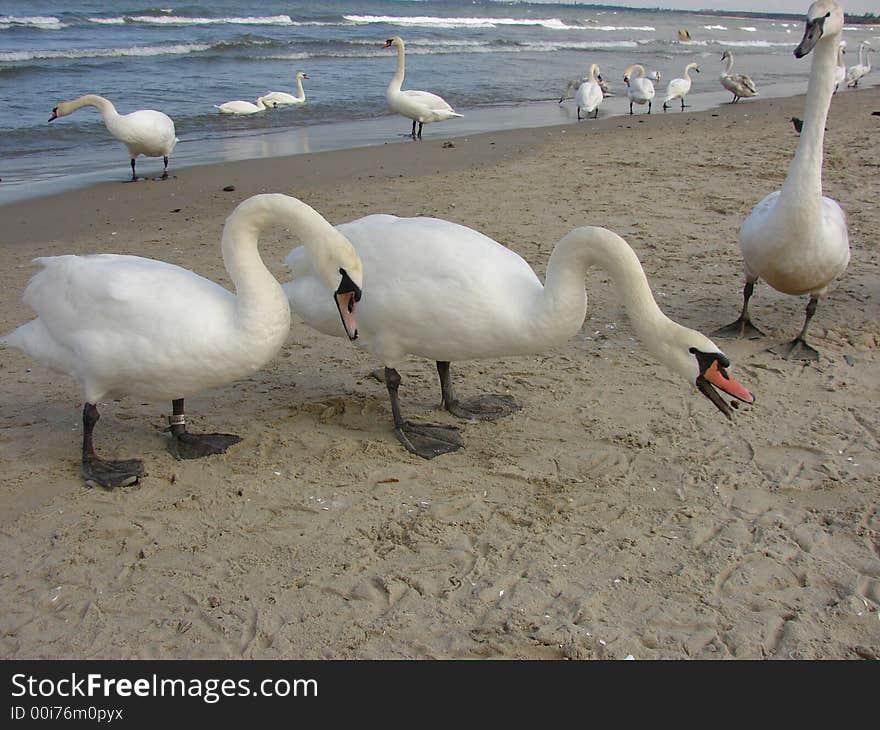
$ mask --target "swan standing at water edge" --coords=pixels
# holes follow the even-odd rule
[[[119,114],[111,101],[98,95],[89,94],[70,101],[60,103],[54,108],[48,121],[51,122],[60,117],[68,115],[85,106],[92,106],[98,109],[109,132],[128,148],[133,181],[138,180],[135,169],[137,156],[164,157],[164,170],[161,179],[168,179],[169,156],[178,141],[173,120],[162,112],[154,110],[140,110],[124,115]]]
[[[678,97],[681,102],[681,110],[685,110],[685,97],[690,90],[692,82],[689,71],[694,70],[699,74],[700,70],[697,63],[688,63],[684,70],[684,77],[672,79],[668,84],[665,97],[663,104],[663,110],[666,111],[669,102]]]
[[[296,96],[285,92],[267,92],[262,98],[265,104],[269,106],[279,106],[300,104],[305,102],[305,94],[302,82],[303,79],[309,79],[308,75],[302,71],[298,71],[295,76],[298,93]]]
[[[577,120],[581,121],[581,111],[583,110],[585,119],[590,112],[594,112],[594,119],[598,117],[598,108],[604,98],[602,90],[598,82],[600,78],[600,69],[598,65],[594,63],[590,67],[589,74],[586,81],[578,88],[575,97],[577,108]]]
[[[274,104],[266,104],[263,96],[256,99],[256,104],[247,101],[239,100],[231,101],[218,105],[213,105],[218,109],[221,114],[240,115],[248,115],[260,112],[274,106]]]
[[[871,68],[869,54],[875,51],[868,42],[864,41],[859,45],[859,63],[849,68],[847,75],[847,86],[852,87],[857,87],[860,80],[870,72]]]
[[[722,86],[733,94],[733,100],[729,103],[736,103],[741,98],[757,96],[758,92],[755,84],[751,77],[745,74],[732,74],[733,62],[733,54],[726,49],[721,56],[721,61],[726,61],[726,64],[720,76],[720,82]]]
[[[782,189],[771,193],[755,206],[740,228],[739,241],[744,263],[745,281],[742,312],[737,320],[715,333],[721,336],[758,337],[764,334],[750,323],[748,305],[756,282],[761,277],[778,292],[794,295],[810,294],[805,320],[799,335],[778,353],[787,359],[817,360],[820,354],[805,341],[808,326],[816,310],[819,298],[833,281],[845,271],[850,257],[846,217],[838,202],[822,195],[822,171],[824,128],[834,88],[835,59],[844,21],[843,9],[833,0],[818,0],[809,7],[804,36],[793,54],[800,59],[812,51],[813,57],[806,95],[803,125],[797,148]]]
[[[421,139],[423,124],[464,116],[455,112],[451,106],[443,98],[430,92],[414,90],[401,91],[401,87],[404,80],[405,68],[405,46],[403,41],[399,36],[394,36],[386,41],[382,48],[396,47],[398,56],[396,71],[386,90],[386,99],[391,110],[413,120],[411,135],[413,139]],[[418,121],[418,134],[415,130]]]
[[[222,452],[241,438],[230,434],[196,434],[187,432],[183,398],[249,376],[276,355],[289,335],[290,313],[284,290],[263,263],[258,250],[258,234],[273,223],[286,226],[300,235],[315,275],[314,295],[334,300],[345,331],[352,340],[357,334],[353,303],[361,297],[362,266],[351,244],[312,208],[297,199],[281,194],[262,194],[243,201],[226,220],[221,245],[224,263],[236,289],[236,294],[186,269],[149,258],[112,254],[55,256],[34,259],[45,267],[28,283],[23,299],[38,316],[1,339],[0,343],[18,348],[43,365],[76,379],[84,396],[82,470],[85,480],[109,488],[133,484],[144,474],[141,460],[109,461],[96,456],[92,434],[99,417],[96,405],[103,398],[129,395],[173,401],[173,415],[168,419],[172,438],[169,448],[178,458],[194,458]]]
[[[376,355],[385,365],[385,381],[391,403],[395,434],[409,451],[427,459],[463,446],[457,428],[409,422],[403,418],[397,393],[401,380],[397,369],[408,354],[437,361],[443,408],[462,418],[495,419],[520,408],[509,396],[488,395],[463,401],[456,398],[449,362],[541,353],[563,344],[581,329],[586,313],[585,274],[594,265],[608,272],[642,343],[663,364],[695,386],[729,418],[731,410],[714,388],[751,403],[753,396],[727,373],[728,359],[708,338],[667,318],[657,306],[637,256],[621,237],[602,227],[575,228],[557,243],[546,267],[546,287],[542,284],[528,263],[511,250],[473,229],[436,218],[403,218],[378,213],[336,227],[358,250],[370,292],[358,308],[359,345]],[[318,282],[302,248],[294,248],[285,260],[293,271],[293,280],[283,285],[293,309],[308,325],[330,336],[343,334],[331,308],[315,298]]]
[[[652,102],[655,95],[655,90],[653,84],[649,79],[645,78],[645,71],[643,66],[636,64],[626,69],[624,76],[624,81],[628,88],[627,95],[629,99],[630,114],[633,115],[633,103],[648,105],[648,114],[651,114]],[[639,76],[633,77],[631,74],[638,72]]]

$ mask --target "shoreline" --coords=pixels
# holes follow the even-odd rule
[[[822,354],[819,363],[789,363],[765,351],[797,333],[806,301],[758,285],[751,309],[764,340],[716,340],[732,361],[732,372],[758,399],[726,419],[687,381],[672,376],[642,348],[605,271],[587,272],[588,312],[582,330],[564,345],[536,355],[453,364],[460,396],[494,392],[512,395],[523,409],[499,422],[462,422],[440,408],[435,364],[411,357],[401,368],[401,402],[408,418],[459,426],[466,448],[429,462],[407,453],[393,436],[387,390],[370,376],[375,358],[339,338],[324,337],[295,320],[280,355],[252,377],[186,400],[194,430],[232,432],[244,437],[224,455],[179,462],[166,451],[168,404],[127,398],[102,404],[95,447],[109,458],[143,457],[147,473],[138,485],[110,492],[84,487],[79,469],[82,404],[75,385],[10,348],[2,349],[0,408],[0,656],[7,659],[358,659],[507,658],[546,659],[880,658],[880,509],[880,405],[874,397],[880,365],[880,181],[875,154],[880,88],[871,87],[833,99],[827,124],[823,187],[848,213],[852,259],[819,307],[809,337]],[[438,216],[473,227],[521,254],[542,279],[555,242],[577,225],[602,225],[620,234],[636,252],[666,316],[707,334],[736,317],[741,305],[742,264],[736,241],[738,226],[759,199],[782,184],[798,141],[788,117],[803,114],[803,96],[664,115],[600,118],[597,123],[506,131],[404,144],[196,167],[169,183],[104,184],[5,206],[0,251],[0,331],[6,332],[34,316],[20,298],[39,255],[112,251],[169,260],[231,288],[218,248],[223,222],[236,204],[257,192],[284,192],[303,199],[334,224],[376,212]],[[260,255],[280,281],[295,233],[277,229],[260,238]]]
[[[169,168],[172,175],[179,176],[196,167],[260,160],[297,157],[301,155],[404,143],[411,141],[405,133],[409,121],[398,115],[388,115],[349,122],[334,122],[257,131],[249,135],[238,132],[234,137],[192,140],[183,137],[175,149]],[[466,109],[464,118],[425,126],[424,142],[439,139],[444,141],[515,129],[532,130],[576,124],[574,101],[570,98],[561,104],[552,100],[511,105],[498,105]],[[97,169],[84,173],[70,174],[59,172],[37,180],[19,181],[20,169],[14,167],[4,172],[4,182],[0,182],[0,210],[9,205],[112,182],[125,182],[128,171],[124,146],[111,140],[93,155],[91,162]],[[692,112],[714,110],[728,106],[729,91],[700,91],[688,95],[688,104]],[[603,101],[599,120],[584,120],[581,124],[594,124],[598,121],[629,116],[624,87],[619,82],[617,92]],[[766,85],[760,97],[746,100],[739,104],[751,104],[758,100],[797,97],[804,93],[806,86],[804,82]],[[138,157],[138,165],[140,174],[153,175],[161,168],[161,159]],[[657,91],[654,114],[662,115],[662,95],[666,84],[661,84]],[[645,108],[636,106],[634,117],[645,115]],[[266,113],[288,114],[289,109]],[[676,108],[665,114],[682,113]],[[873,87],[870,81],[861,89]]]

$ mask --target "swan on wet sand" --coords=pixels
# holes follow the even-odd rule
[[[423,124],[464,116],[455,112],[449,103],[439,96],[430,92],[414,90],[401,91],[401,87],[404,80],[405,70],[405,46],[403,41],[399,36],[394,36],[386,41],[383,48],[396,47],[398,57],[396,71],[386,90],[386,98],[390,109],[394,112],[413,120],[411,135],[413,139],[421,139]],[[418,122],[418,133],[415,129]]]
[[[577,120],[581,121],[581,111],[583,110],[585,119],[592,111],[594,114],[594,119],[598,117],[598,108],[604,97],[602,90],[598,82],[600,78],[600,69],[598,65],[594,63],[590,67],[589,74],[586,81],[578,88],[575,96],[575,100],[577,107]]]
[[[699,74],[700,70],[697,63],[688,63],[684,70],[683,78],[674,78],[668,83],[662,109],[666,112],[669,102],[677,98],[681,100],[681,110],[685,110],[685,97],[690,90],[692,82],[689,72],[692,70]]]
[[[239,100],[231,101],[218,105],[214,105],[222,114],[239,115],[246,115],[258,113],[270,108],[274,108],[274,104],[266,104],[264,97],[258,97],[255,104],[247,101]]]
[[[128,148],[133,181],[138,179],[136,172],[136,157],[140,155],[151,157],[164,157],[164,170],[161,179],[167,179],[169,157],[178,140],[176,136],[174,122],[168,115],[156,110],[140,110],[123,115],[119,114],[112,102],[101,96],[89,94],[70,101],[59,103],[52,111],[49,122],[72,113],[85,106],[91,106],[98,109],[109,132]]]
[[[755,206],[740,228],[739,243],[743,258],[745,277],[742,311],[737,320],[714,334],[721,336],[759,337],[763,334],[751,323],[748,307],[756,282],[761,278],[780,293],[809,296],[804,323],[798,336],[788,344],[774,351],[788,359],[817,360],[820,354],[805,341],[807,330],[819,300],[832,282],[845,271],[850,257],[846,217],[838,202],[822,195],[822,169],[824,128],[834,88],[835,59],[844,21],[843,9],[833,0],[816,0],[808,10],[804,37],[793,53],[798,59],[812,52],[813,56],[806,96],[802,129],[795,154],[781,190],[770,193]]]
[[[284,92],[268,92],[261,97],[266,105],[272,107],[300,104],[305,103],[305,92],[302,83],[303,79],[309,79],[308,75],[302,71],[298,71],[295,76],[298,94],[294,95]]]
[[[875,51],[868,42],[864,41],[859,45],[859,63],[849,68],[847,74],[847,86],[852,87],[857,87],[860,80],[870,72],[871,68],[869,54]]]
[[[572,79],[568,82],[566,87],[562,93],[559,100],[560,104],[569,98],[572,98],[582,84],[589,80],[589,76]],[[599,74],[597,77],[597,82],[603,94],[603,98],[613,95],[606,80]]]
[[[403,417],[398,394],[401,378],[397,370],[409,354],[435,361],[440,379],[442,407],[461,418],[490,420],[511,414],[520,407],[507,395],[487,395],[460,401],[454,389],[449,364],[454,361],[493,358],[541,353],[565,343],[581,329],[586,313],[585,274],[594,265],[608,272],[642,342],[655,359],[699,389],[729,418],[731,409],[714,388],[751,403],[752,395],[728,374],[729,359],[708,338],[667,318],[657,306],[637,256],[623,239],[607,229],[595,227],[576,228],[557,242],[546,268],[546,286],[542,284],[529,264],[513,251],[477,231],[449,221],[426,217],[406,218],[376,213],[336,227],[353,244],[362,260],[368,291],[358,308],[359,346],[371,351],[384,365],[384,379],[390,398],[395,434],[409,451],[427,459],[462,447],[457,428],[410,422]],[[328,335],[343,335],[331,309],[314,297],[318,282],[302,248],[294,248],[286,259],[294,278],[283,285],[294,312],[310,326]]]
[[[194,458],[222,452],[241,438],[230,434],[198,434],[187,431],[184,410],[185,397],[241,379],[256,371],[277,354],[290,333],[290,309],[283,289],[262,262],[258,249],[259,233],[272,224],[284,225],[300,236],[315,275],[313,293],[334,302],[345,333],[356,338],[355,302],[361,295],[362,265],[352,245],[319,214],[303,202],[283,194],[261,194],[243,201],[226,220],[221,243],[224,263],[237,292],[233,293],[185,268],[138,256],[106,254],[57,256],[34,259],[44,268],[33,276],[22,297],[38,316],[0,339],[0,343],[16,347],[46,367],[70,375],[78,382],[85,402],[83,412],[82,474],[87,482],[111,488],[135,483],[144,473],[141,460],[109,461],[96,456],[92,434],[99,417],[97,405],[102,399],[128,395],[172,401],[173,415],[169,417],[170,449],[178,458]]]
[[[741,98],[757,96],[758,92],[755,84],[751,77],[745,74],[732,74],[732,70],[734,61],[732,53],[726,49],[721,56],[721,61],[726,61],[725,66],[720,76],[720,84],[734,95],[731,103],[736,103]]]
[[[636,64],[626,69],[624,76],[624,81],[628,88],[627,94],[629,101],[630,114],[633,114],[633,103],[648,105],[648,114],[651,114],[652,102],[655,95],[655,90],[653,84],[649,79],[645,77],[645,71],[643,66]],[[633,77],[634,72],[639,74]]]

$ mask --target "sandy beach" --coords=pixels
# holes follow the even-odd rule
[[[758,284],[751,311],[766,340],[715,340],[732,360],[734,375],[757,395],[728,421],[697,390],[655,363],[638,342],[606,274],[595,269],[587,276],[588,314],[580,333],[564,346],[535,356],[453,364],[459,393],[504,392],[516,398],[523,410],[498,422],[460,422],[440,408],[434,363],[413,358],[402,371],[402,400],[411,418],[460,425],[466,448],[427,462],[410,454],[394,439],[387,391],[369,373],[380,364],[350,343],[313,332],[295,318],[283,352],[253,377],[187,400],[193,430],[236,432],[245,438],[225,454],[198,461],[176,461],[166,450],[165,418],[171,405],[129,398],[102,404],[96,447],[109,457],[143,457],[147,473],[138,485],[113,491],[86,487],[79,473],[82,398],[72,380],[52,373],[10,347],[0,356],[0,658],[372,659],[376,658],[687,659],[880,659],[880,249],[880,178],[875,146],[880,129],[880,87],[843,91],[833,98],[825,137],[824,193],[840,202],[848,217],[852,258],[848,269],[820,305],[810,332],[819,363],[788,362],[764,350],[797,334],[806,302]],[[803,115],[803,97],[750,100],[708,111],[626,116],[552,127],[491,133],[446,141],[443,124],[426,126],[425,141],[183,169],[171,181],[123,183],[128,167],[121,153],[119,175],[100,185],[0,207],[2,272],[0,333],[33,317],[20,298],[39,255],[103,252],[136,254],[176,263],[230,287],[218,248],[223,221],[237,203],[258,192],[283,192],[303,199],[335,224],[375,212],[442,217],[476,228],[524,256],[541,278],[554,243],[577,225],[601,225],[618,232],[635,249],[665,314],[706,334],[735,318],[741,305],[742,267],[736,231],[755,203],[782,184],[798,140],[788,118]],[[280,281],[289,278],[283,260],[294,240],[280,229],[261,240],[263,258]]]

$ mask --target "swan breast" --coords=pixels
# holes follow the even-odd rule
[[[821,294],[847,267],[850,256],[846,217],[844,212],[836,201],[823,196],[815,210],[809,210],[807,206],[784,206],[778,204],[781,191],[774,191],[756,206],[740,228],[739,240],[746,270],[763,279],[776,290],[790,295]]]

